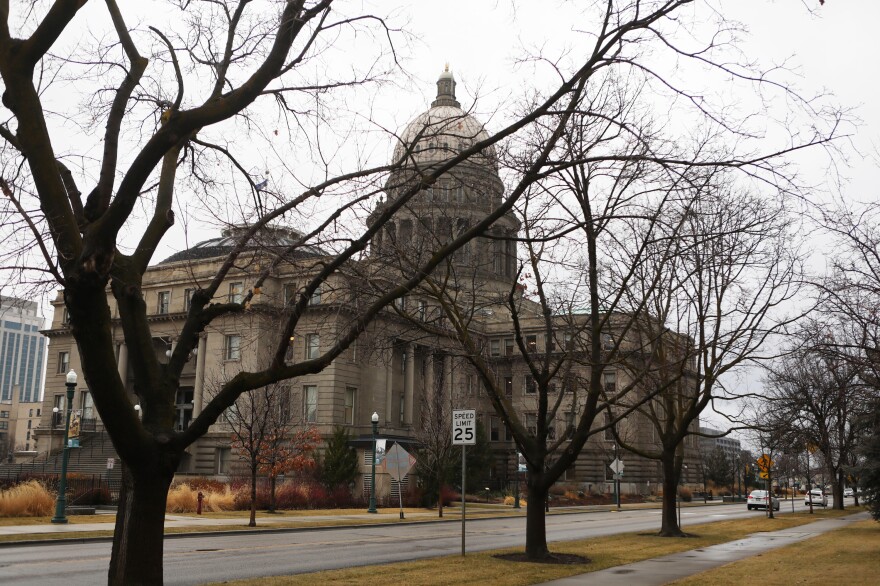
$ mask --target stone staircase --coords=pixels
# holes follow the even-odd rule
[[[120,461],[106,431],[96,431],[82,434],[80,448],[70,448],[68,464],[68,474],[74,473],[86,476],[100,476],[109,480],[114,483],[118,483],[121,478]],[[10,478],[30,473],[41,474],[60,474],[62,463],[63,450],[58,449],[50,455],[41,452],[33,461],[15,464],[0,464],[0,478]],[[114,459],[114,468],[109,471],[107,465],[110,458]]]

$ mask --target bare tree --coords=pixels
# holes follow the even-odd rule
[[[156,16],[162,27],[130,28],[116,0],[106,0],[103,7],[78,0],[38,3],[18,17],[5,3],[0,28],[0,67],[9,122],[2,126],[3,230],[32,255],[12,255],[11,272],[32,268],[63,289],[71,333],[79,345],[84,376],[106,429],[125,465],[125,480],[116,524],[108,578],[111,584],[162,584],[163,520],[167,490],[183,454],[244,393],[297,376],[321,371],[345,350],[390,302],[412,290],[449,256],[511,212],[517,201],[555,165],[558,144],[576,110],[601,121],[584,98],[611,99],[630,74],[648,81],[674,101],[691,104],[700,117],[743,139],[747,131],[703,95],[682,91],[672,77],[662,78],[639,58],[649,45],[671,53],[669,63],[689,59],[746,83],[764,83],[766,76],[734,65],[721,56],[716,36],[696,50],[688,33],[678,45],[674,33],[682,28],[679,14],[692,0],[592,3],[584,21],[598,23],[570,58],[551,60],[559,81],[552,89],[535,88],[530,104],[497,134],[480,139],[393,188],[397,197],[380,207],[364,229],[356,213],[376,200],[391,170],[413,155],[406,144],[391,166],[339,165],[324,149],[328,135],[352,137],[349,127],[339,128],[325,112],[346,89],[377,80],[398,66],[392,41],[397,32],[378,15],[352,13],[332,0],[293,0],[282,4],[241,1],[169,3],[178,17]],[[462,162],[547,117],[512,153],[521,157],[522,180],[480,219],[445,242],[378,297],[357,309],[332,345],[315,358],[288,361],[288,343],[316,291],[345,274],[391,217],[423,189]],[[245,314],[278,264],[297,251],[320,245],[334,247],[312,264],[305,283],[277,331],[270,360],[232,377],[183,432],[174,429],[174,399],[182,369],[202,333],[215,321]],[[161,361],[153,348],[146,304],[141,293],[144,274],[187,195],[200,214],[246,227],[236,233],[236,245],[209,282],[199,284],[169,361]],[[218,290],[227,277],[254,258],[254,240],[287,215],[310,216],[309,228],[260,264],[251,289],[238,300],[219,299]],[[302,149],[291,154],[286,180],[274,194],[247,171],[253,140],[272,136],[277,130]],[[110,22],[106,44],[67,46],[65,33],[78,26],[78,13],[87,4]],[[125,338],[143,417],[140,421],[114,364],[113,311]],[[318,62],[345,35],[358,38],[358,46],[373,49],[362,68]],[[796,135],[782,151],[828,141],[838,117],[810,109],[814,135]],[[764,155],[733,153],[726,161],[759,176],[780,178],[781,170],[771,164],[780,151]],[[104,130],[93,152],[68,145],[70,124]],[[55,89],[83,97],[57,119],[52,105],[44,103]],[[640,131],[630,132],[627,118],[609,118],[609,130],[639,141]],[[674,162],[665,153],[647,152],[629,159]],[[543,534],[528,551],[539,556],[547,552]],[[615,81],[608,91],[591,92],[601,77]],[[811,109],[814,102],[790,94],[793,103]],[[580,438],[585,439],[591,418],[579,425]],[[631,120],[645,114],[625,107]],[[722,22],[722,38],[735,30]],[[50,85],[57,80],[71,81],[61,89]],[[34,260],[25,268],[19,259]]]
[[[811,320],[803,325],[793,337],[791,353],[768,366],[766,381],[768,399],[766,408],[775,412],[774,420],[781,421],[821,455],[828,477],[832,480],[834,508],[844,509],[843,493],[848,467],[865,433],[861,423],[870,419],[872,413],[874,392],[863,380],[857,341],[853,341],[847,328],[828,321]],[[861,334],[861,328],[856,328],[856,335]],[[847,347],[852,355],[847,357]]]
[[[231,430],[232,449],[247,467],[250,483],[250,515],[249,526],[256,526],[256,515],[258,475],[268,477],[269,483],[270,513],[275,511],[275,491],[277,478],[281,474],[313,466],[315,462],[312,453],[320,442],[320,436],[314,427],[297,428],[292,424],[290,404],[290,390],[286,385],[275,383],[263,388],[254,390],[239,397],[235,404],[225,412],[223,418]]]

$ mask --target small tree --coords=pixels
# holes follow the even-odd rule
[[[256,526],[257,475],[266,475],[270,481],[270,510],[274,511],[276,477],[285,472],[315,465],[311,454],[321,439],[315,428],[292,431],[289,414],[289,392],[286,386],[274,384],[242,395],[224,416],[231,429],[231,448],[247,466],[250,479],[250,515],[249,526]]]
[[[338,425],[334,430],[333,434],[328,441],[326,450],[323,457],[323,462],[321,470],[321,482],[330,490],[343,486],[349,487],[359,475],[359,464],[356,451],[349,443],[350,435],[347,428]]]

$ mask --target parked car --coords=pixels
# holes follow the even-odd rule
[[[846,487],[848,488],[844,488],[844,491],[843,496],[846,497],[853,497],[854,493],[853,488]]]
[[[778,498],[774,496],[771,501],[768,491],[764,490],[753,490],[749,495],[747,499],[747,509],[750,510],[760,508],[767,508],[768,504],[772,502],[772,506],[774,510],[780,510],[780,503]]]
[[[826,507],[828,503],[828,499],[820,488],[816,488],[811,490],[805,496],[804,505],[811,505],[811,501],[814,506],[821,506]]]

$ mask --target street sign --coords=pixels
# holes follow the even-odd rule
[[[609,466],[616,476],[617,475],[622,476],[624,469],[624,462],[616,458]]]
[[[452,431],[452,445],[476,445],[476,410],[453,410]]]
[[[393,479],[399,482],[407,475],[416,462],[416,458],[411,455],[399,444],[395,444],[392,448],[387,451],[382,465],[385,472],[389,473]]]
[[[769,479],[769,472],[765,471],[761,471],[758,476],[762,479]]]
[[[774,463],[771,458],[767,454],[763,454],[760,458],[758,458],[756,462],[761,470],[766,472],[772,467]]]
[[[107,461],[107,470],[111,470],[114,468],[115,462],[115,458],[108,458]]]

